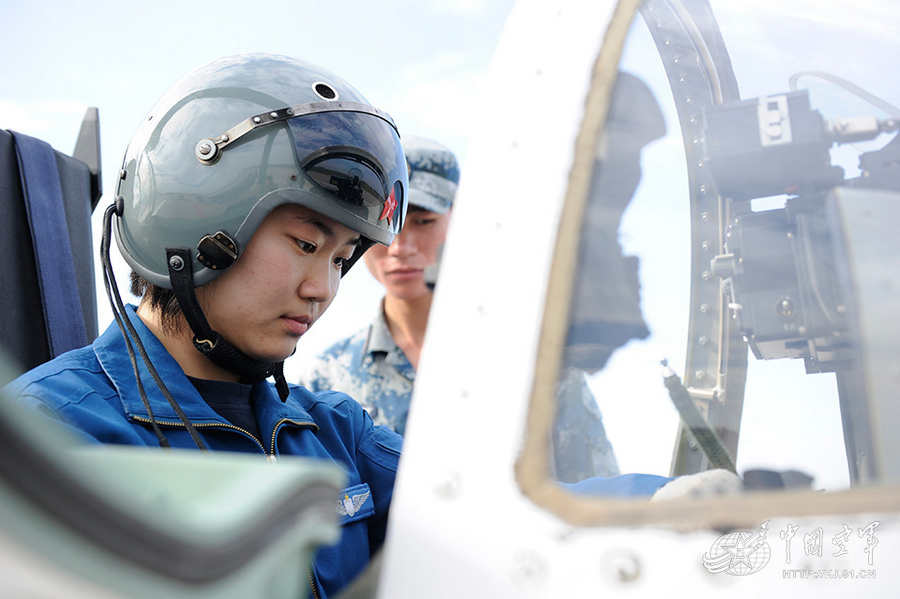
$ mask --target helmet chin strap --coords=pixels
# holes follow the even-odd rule
[[[345,276],[353,265],[360,259],[365,252],[375,244],[374,241],[367,238],[361,238],[357,246],[349,260],[345,261],[342,267],[341,277]]]
[[[196,298],[193,281],[191,250],[166,248],[167,260],[170,282],[179,305],[193,333],[193,344],[198,351],[219,366],[240,376],[242,382],[258,382],[270,376],[274,377],[277,391],[281,400],[285,401],[289,393],[288,386],[283,373],[283,362],[266,362],[248,356],[211,328]]]

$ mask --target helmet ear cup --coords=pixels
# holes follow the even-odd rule
[[[238,259],[238,250],[237,243],[226,233],[221,230],[212,235],[204,235],[201,239],[197,246],[197,260],[206,267],[215,270],[219,270],[224,269],[232,265]]]

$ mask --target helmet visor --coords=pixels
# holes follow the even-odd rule
[[[402,226],[405,213],[408,178],[406,163],[398,133],[391,123],[375,114],[343,110],[330,112],[318,112],[296,116],[288,120],[297,163],[308,178],[320,188],[328,192],[333,199],[323,211],[328,215],[376,242],[389,245]]]

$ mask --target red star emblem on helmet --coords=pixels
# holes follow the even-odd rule
[[[378,220],[383,220],[386,218],[389,224],[391,224],[391,220],[397,206],[394,189],[392,189],[388,197],[384,203],[382,212]]]

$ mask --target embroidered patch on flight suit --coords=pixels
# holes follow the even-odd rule
[[[342,525],[368,517],[374,513],[374,501],[371,496],[369,485],[366,482],[346,488],[342,491],[337,504],[337,512],[341,517],[340,524]]]

